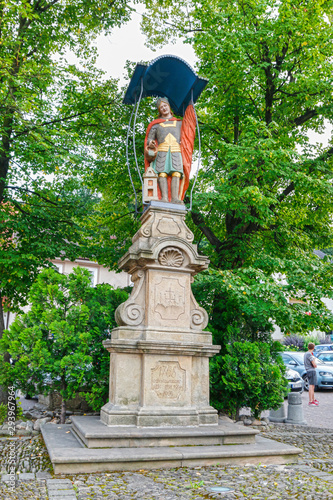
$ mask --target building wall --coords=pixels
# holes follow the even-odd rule
[[[131,285],[131,281],[130,277],[127,273],[123,272],[118,273],[96,263],[91,261],[82,259],[78,259],[73,262],[66,260],[63,261],[59,259],[57,259],[51,262],[56,265],[61,273],[68,274],[72,271],[74,267],[82,267],[88,269],[92,273],[93,279],[93,286],[96,286],[98,284],[106,283],[111,285],[115,288],[122,288]]]
[[[69,274],[71,273],[74,267],[82,267],[87,269],[91,272],[92,278],[92,285],[94,286],[104,283],[110,284],[114,288],[122,288],[132,284],[130,277],[127,273],[123,272],[118,273],[98,264],[98,263],[83,259],[78,259],[74,262],[67,260],[56,259],[51,261],[58,269],[60,273]],[[15,318],[15,314],[6,312],[4,318],[5,328],[8,328]],[[22,308],[25,313],[29,310],[29,306]]]

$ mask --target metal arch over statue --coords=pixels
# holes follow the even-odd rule
[[[183,199],[189,184],[195,135],[197,128],[199,141],[198,166],[190,197],[190,211],[192,207],[192,194],[200,164],[201,149],[199,127],[194,105],[208,81],[198,77],[193,70],[185,61],[178,57],[170,55],[157,57],[149,66],[139,64],[137,65],[122,103],[133,105],[133,110],[128,128],[126,149],[127,153],[127,165],[137,205],[137,197],[130,169],[128,155],[128,145],[134,109],[135,113],[132,129],[134,154],[138,174],[142,184],[143,206],[155,201],[174,204],[185,210]],[[158,112],[158,118],[154,120],[148,125],[144,147],[145,167],[145,173],[142,179],[137,160],[135,144],[135,127],[138,110],[141,99],[148,96],[157,96],[156,105]],[[182,116],[183,120],[174,116],[173,112],[177,115]]]

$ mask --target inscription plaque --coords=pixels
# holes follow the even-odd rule
[[[180,399],[180,397],[184,395],[186,384],[186,370],[181,368],[179,362],[173,361],[159,361],[155,367],[151,369],[151,385],[152,389],[159,398],[164,399],[175,400]]]
[[[160,220],[157,225],[157,229],[161,234],[165,235],[165,234],[169,235],[173,235],[175,236],[182,232],[177,221],[170,217],[165,217],[165,216],[160,219]]]

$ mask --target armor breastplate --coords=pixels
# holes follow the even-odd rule
[[[180,146],[175,137],[170,133],[168,133],[163,143],[159,144],[158,145],[158,152],[163,151],[167,152],[170,147],[171,152],[179,152],[181,151]]]
[[[168,121],[162,122],[153,126],[150,131],[148,135],[147,141],[154,140],[156,139],[158,144],[158,151],[168,151],[170,147],[171,152],[180,152],[181,121],[174,120],[172,121]]]

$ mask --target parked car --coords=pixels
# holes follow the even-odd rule
[[[304,382],[299,373],[295,370],[288,368],[285,373],[285,377],[288,381],[288,386],[291,392],[298,392],[302,393],[304,390]]]
[[[318,344],[320,345],[316,345],[313,353],[316,357],[321,351],[333,351],[333,344]]]
[[[318,359],[322,361],[326,364],[333,365],[333,351],[321,351],[317,356]]]
[[[286,367],[295,370],[299,373],[302,378],[304,382],[304,389],[307,390],[309,389],[309,385],[306,371],[304,365],[304,352],[282,352],[280,354]],[[318,359],[317,360],[317,366],[316,370],[317,376],[317,382],[316,389],[333,389],[333,367]]]

